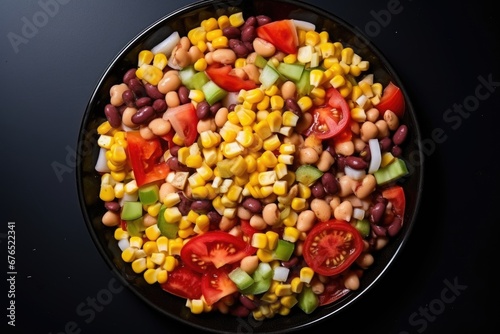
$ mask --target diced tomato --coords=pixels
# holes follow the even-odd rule
[[[318,295],[319,301],[319,306],[327,305],[332,303],[346,295],[350,290],[345,288],[343,279],[340,275],[335,277],[331,277],[327,279],[324,283],[324,291]]]
[[[283,20],[273,21],[258,27],[256,30],[257,36],[271,43],[279,50],[285,53],[290,54],[296,54],[299,45],[298,41],[298,37],[297,30],[292,20],[285,19]]]
[[[326,95],[329,102],[325,105],[316,107],[311,111],[313,118],[313,123],[306,131],[304,135],[308,136],[313,134],[320,139],[326,139],[334,137],[341,134],[349,135],[349,133],[344,131],[349,130],[348,128],[351,118],[349,106],[338,90],[332,87],[328,89]]]
[[[382,96],[379,103],[375,106],[379,111],[382,116],[388,110],[393,111],[400,119],[403,117],[405,110],[405,100],[402,92],[400,88],[396,86],[393,82],[390,82],[384,89]]]
[[[254,81],[249,79],[245,80],[235,75],[230,74],[233,69],[231,65],[224,65],[217,63],[213,64],[209,65],[205,71],[209,78],[221,88],[227,91],[234,92],[238,92],[242,89],[247,90],[253,89],[257,87],[257,85]]]
[[[180,256],[186,266],[198,272],[203,273],[212,267],[219,268],[227,264],[236,263],[245,257],[254,253],[256,250],[240,237],[235,236],[223,231],[209,231],[192,238],[182,247]]]
[[[162,289],[172,294],[182,298],[191,299],[197,299],[201,298],[202,294],[202,275],[184,266],[177,266],[174,270],[168,273],[168,278],[166,282],[161,284]]]
[[[168,165],[163,161],[161,159],[163,155],[163,149],[160,140],[156,138],[149,140],[143,138],[138,131],[127,132],[127,148],[129,161],[134,172],[134,176],[137,184],[139,186],[161,180],[164,180],[170,171]]]
[[[406,200],[403,187],[396,185],[385,189],[382,192],[382,197],[386,198],[391,204],[391,214],[401,219],[401,223],[403,223],[404,214],[405,212]],[[388,219],[392,220],[393,218]]]
[[[166,119],[169,120],[171,124],[177,135],[181,137],[184,141],[184,146],[189,146],[195,142],[197,138],[198,134],[197,129],[198,118],[196,114],[196,109],[192,103],[186,103],[176,107],[172,107],[168,108],[165,114]]]
[[[218,301],[222,298],[238,291],[238,289],[234,282],[229,278],[228,273],[232,270],[233,266],[224,266],[220,268],[210,268],[202,275],[201,290],[204,298],[208,305],[212,305]]]
[[[351,225],[347,222],[341,220],[333,219],[328,221],[318,223],[308,233],[303,246],[303,254],[305,262],[317,273],[326,276],[332,276],[343,272],[356,260],[363,250],[363,241],[359,232]]]

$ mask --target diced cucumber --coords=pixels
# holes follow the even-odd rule
[[[254,280],[249,274],[239,267],[236,267],[235,269],[231,271],[228,275],[231,280],[235,283],[239,290],[243,290],[251,286],[254,282]]]
[[[126,227],[127,231],[130,236],[135,236],[139,237],[142,236],[142,233],[145,229],[143,222],[143,218],[142,216],[134,220],[132,220],[126,221]]]
[[[405,163],[402,159],[396,158],[393,162],[386,166],[380,168],[373,174],[375,178],[378,185],[383,185],[396,180],[402,177],[407,175],[409,173]]]
[[[122,208],[121,215],[121,219],[128,221],[131,221],[137,219],[142,216],[143,212],[143,206],[141,202],[138,202],[126,201],[123,206]]]
[[[276,247],[272,255],[274,259],[284,261],[288,261],[293,253],[294,252],[295,244],[291,242],[282,239],[278,239],[278,242]]]
[[[260,262],[257,268],[253,274],[255,280],[266,279],[271,278],[273,275],[273,270],[270,264],[265,262]]]
[[[184,85],[189,89],[193,89],[191,82],[193,77],[197,72],[192,65],[190,66],[184,67],[183,69],[179,70],[179,76],[183,85]]]
[[[168,238],[169,239],[174,239],[177,237],[177,233],[179,229],[179,228],[178,224],[174,223],[170,223],[166,221],[164,217],[164,213],[167,207],[164,205],[162,205],[159,212],[157,219],[157,225],[162,235]]]
[[[296,178],[297,182],[299,182],[307,186],[308,186],[312,185],[315,181],[322,177],[323,173],[322,171],[321,171],[316,167],[312,165],[302,165],[297,168],[296,173]]]
[[[298,296],[298,302],[297,304],[299,308],[303,310],[306,314],[309,314],[313,312],[319,305],[319,299],[317,295],[313,292],[311,286],[307,286],[305,285],[302,290],[300,294]]]
[[[212,105],[220,100],[221,100],[227,95],[227,91],[218,86],[215,82],[211,81],[207,81],[201,88],[201,89],[204,94],[206,101],[211,105]]]
[[[267,60],[262,56],[258,54],[257,54],[255,59],[254,62],[255,66],[262,69],[263,68],[264,68],[267,63]]]
[[[257,268],[251,276],[254,281],[254,283],[245,289],[241,290],[243,294],[259,294],[268,291],[271,285],[272,281],[273,274],[273,270],[269,263],[260,262]]]
[[[193,88],[191,89],[202,90],[203,85],[207,83],[210,79],[203,70],[202,72],[198,72],[192,76],[190,84]]]
[[[142,204],[145,205],[149,205],[153,204],[157,202],[159,198],[159,188],[157,184],[149,184],[151,185],[146,185],[139,187],[138,192],[139,199]]]
[[[307,95],[309,94],[311,90],[310,79],[310,70],[306,69],[302,72],[302,74],[300,78],[296,84],[297,88],[297,93],[301,96]]]
[[[259,81],[261,82],[263,88],[266,89],[270,87],[277,82],[280,76],[278,72],[268,64],[265,65],[259,77]]]
[[[280,73],[288,79],[297,82],[300,80],[305,67],[301,64],[290,64],[282,62],[280,62],[277,68],[278,72]]]

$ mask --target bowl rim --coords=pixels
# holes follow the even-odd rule
[[[359,41],[368,46],[370,50],[381,62],[395,81],[399,83],[405,99],[407,113],[411,119],[418,153],[418,178],[414,212],[410,220],[405,222],[407,226],[405,233],[397,243],[397,247],[389,256],[387,262],[373,279],[357,293],[347,295],[341,299],[341,305],[333,310],[322,315],[310,319],[305,323],[296,325],[291,328],[282,328],[265,332],[269,333],[282,333],[300,330],[315,325],[328,319],[350,306],[375,286],[387,272],[406,244],[417,219],[423,190],[424,164],[424,158],[421,146],[421,135],[420,128],[414,108],[404,85],[401,81],[399,76],[385,55],[366,37],[364,33],[340,17],[317,6],[300,0],[273,0],[278,3],[291,4],[327,18],[327,19],[339,24],[354,34]],[[99,98],[98,94],[107,77],[140,40],[160,29],[162,24],[189,11],[197,10],[210,5],[236,2],[240,3],[243,1],[201,0],[183,6],[161,17],[142,30],[127,43],[119,51],[101,74],[88,101],[80,127],[78,138],[78,144],[85,140],[85,125],[88,124],[94,101]],[[82,165],[83,155],[77,153],[76,181],[80,207],[88,230],[92,240],[105,262],[111,270],[113,274],[141,300],[160,313],[176,321],[193,328],[216,333],[231,333],[226,331],[205,327],[176,315],[170,314],[149,300],[134,286],[128,281],[118,269],[116,265],[108,255],[105,247],[100,241],[96,230],[92,227],[91,220],[84,198]],[[249,6],[263,0],[254,0]],[[80,152],[81,145],[77,145]]]

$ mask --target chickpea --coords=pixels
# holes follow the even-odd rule
[[[311,201],[310,206],[311,210],[313,211],[318,220],[323,221],[321,222],[326,221],[330,219],[331,215],[331,210],[330,206],[325,200],[317,198],[316,198]]]
[[[268,203],[270,204],[265,205],[262,212],[262,216],[267,225],[273,226],[277,225],[280,221],[280,211],[276,203]]]
[[[319,156],[317,152],[314,148],[308,147],[304,147],[299,150],[299,161],[303,164],[314,164],[319,160]]]
[[[374,108],[370,108],[370,109],[366,111],[366,120],[374,123],[378,120],[379,116],[380,113],[379,113],[378,109]]]
[[[104,225],[110,227],[119,225],[121,220],[120,215],[119,213],[111,211],[108,210],[102,217],[102,222]]]
[[[182,82],[181,81],[179,74],[177,70],[171,70],[167,71],[159,82],[157,86],[158,90],[163,94],[167,94],[168,92],[175,91],[179,88]],[[168,106],[168,100],[167,102],[166,100],[167,104]]]
[[[252,255],[243,258],[240,263],[240,268],[244,271],[249,274],[252,274],[257,268],[260,261],[257,255]]]
[[[344,201],[339,204],[334,211],[334,215],[335,219],[341,220],[350,221],[353,213],[353,207],[350,201]]]
[[[338,196],[334,196],[329,200],[327,200],[329,203],[331,210],[333,211],[340,205],[341,201],[340,197]]]
[[[261,215],[253,215],[250,220],[249,222],[252,227],[258,230],[263,230],[267,228],[268,226],[266,222],[264,220]]]
[[[339,195],[341,197],[345,197],[353,193],[354,184],[357,182],[353,180],[348,176],[346,175],[342,175],[339,179],[339,188],[340,186]]]
[[[399,119],[397,115],[392,111],[390,110],[388,110],[384,113],[383,118],[386,122],[390,130],[395,131],[399,126]]]
[[[166,93],[165,97],[165,101],[168,107],[175,107],[180,105],[180,102],[178,94],[176,91],[170,91]]]
[[[161,136],[165,135],[170,132],[171,128],[171,125],[169,121],[162,118],[156,118],[151,121],[148,125],[149,128],[153,134],[157,136]]]
[[[222,216],[221,220],[219,224],[219,229],[223,231],[228,231],[235,226],[236,222],[236,220],[231,218],[225,217],[227,216]]]
[[[123,104],[124,102],[122,97],[124,91],[128,90],[128,86],[124,83],[120,83],[122,84],[117,84],[112,86],[110,89],[110,103],[115,106],[119,106]]]
[[[375,122],[375,124],[378,129],[378,138],[383,138],[389,136],[389,128],[387,122],[384,120],[379,120]]]
[[[308,231],[313,227],[316,217],[314,211],[310,210],[305,210],[301,212],[300,212],[297,219],[296,227],[299,231],[303,232],[307,232]]]
[[[320,156],[318,161],[316,165],[319,170],[323,172],[327,171],[331,168],[335,161],[335,159],[331,154],[331,153],[327,151],[323,151]]]
[[[133,107],[127,107],[124,111],[122,115],[122,123],[126,126],[134,129],[139,127],[134,123],[132,121],[132,116],[136,114],[137,113],[137,109]]]
[[[304,146],[307,147],[313,148],[318,154],[318,155],[322,153],[323,150],[322,145],[322,140],[321,140],[315,136],[309,136],[305,138],[304,142]]]
[[[251,216],[252,218],[252,213],[241,205],[237,207],[237,214],[238,218],[245,220],[250,220]]]
[[[347,289],[351,290],[355,290],[359,289],[360,283],[359,278],[355,272],[353,271],[351,271],[345,275],[344,281],[344,285]]]
[[[378,129],[376,125],[372,122],[367,121],[362,124],[360,131],[360,136],[363,141],[368,142],[369,140],[370,139],[377,138],[378,134]]]
[[[229,112],[227,108],[225,107],[221,107],[217,112],[214,119],[216,126],[220,128],[225,124],[228,118],[228,114]]]
[[[357,197],[361,199],[364,199],[374,191],[377,185],[375,177],[371,174],[367,174],[362,180],[360,185],[359,186],[355,188],[354,192]]]
[[[283,83],[281,89],[281,94],[284,100],[288,99],[289,98],[294,98],[296,93],[296,86],[294,82],[292,81],[287,81]]]
[[[365,269],[372,265],[374,262],[374,258],[372,254],[368,253],[362,253],[356,260],[356,262],[360,267]]]
[[[155,135],[152,131],[148,126],[140,126],[140,127],[139,131],[142,137],[143,138],[147,140],[152,139],[156,136]]]
[[[344,141],[337,144],[335,144],[334,148],[337,153],[342,155],[347,156],[351,155],[355,152],[354,143],[351,141]]]

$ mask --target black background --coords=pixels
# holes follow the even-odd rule
[[[1,0],[0,5],[0,125],[1,170],[0,240],[2,277],[1,322],[10,332],[29,333],[180,333],[188,328],[152,310],[129,290],[120,285],[96,249],[82,218],[76,189],[75,156],[78,133],[87,103],[103,71],[125,44],[153,22],[191,1],[144,0],[108,1],[45,0],[37,1]],[[383,279],[356,303],[325,323],[332,332],[417,333],[462,333],[479,332],[497,323],[498,276],[493,275],[498,262],[498,209],[500,184],[498,174],[500,91],[496,88],[500,83],[499,13],[485,0],[452,1],[386,0],[322,1],[307,1],[321,7],[355,26],[377,46],[391,63],[405,85],[420,122],[425,159],[425,174],[421,210],[409,240]],[[8,222],[14,222],[16,242],[15,327],[8,326],[7,245]],[[91,300],[107,289],[114,292],[109,302],[92,312]],[[26,22],[40,22],[37,31],[26,31]],[[385,15],[392,4],[398,4],[398,13]],[[68,166],[65,173],[55,172],[54,164]],[[8,38],[15,35],[26,39],[17,45]],[[461,106],[464,113],[448,111]],[[46,2],[59,5],[45,8]]]

